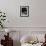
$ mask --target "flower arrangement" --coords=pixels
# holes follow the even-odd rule
[[[0,11],[0,27],[3,28],[4,27],[4,23],[6,19],[6,16],[4,12]]]

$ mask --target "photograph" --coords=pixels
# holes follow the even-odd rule
[[[20,16],[23,17],[29,17],[29,6],[20,6]]]

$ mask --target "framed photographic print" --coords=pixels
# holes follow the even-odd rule
[[[29,6],[20,6],[20,16],[23,17],[29,17]]]

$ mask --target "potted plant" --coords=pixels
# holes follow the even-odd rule
[[[6,19],[6,16],[4,12],[0,11],[0,27],[3,28],[4,28],[4,23]]]

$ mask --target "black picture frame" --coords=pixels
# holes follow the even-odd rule
[[[20,17],[29,17],[29,6],[20,6]]]

